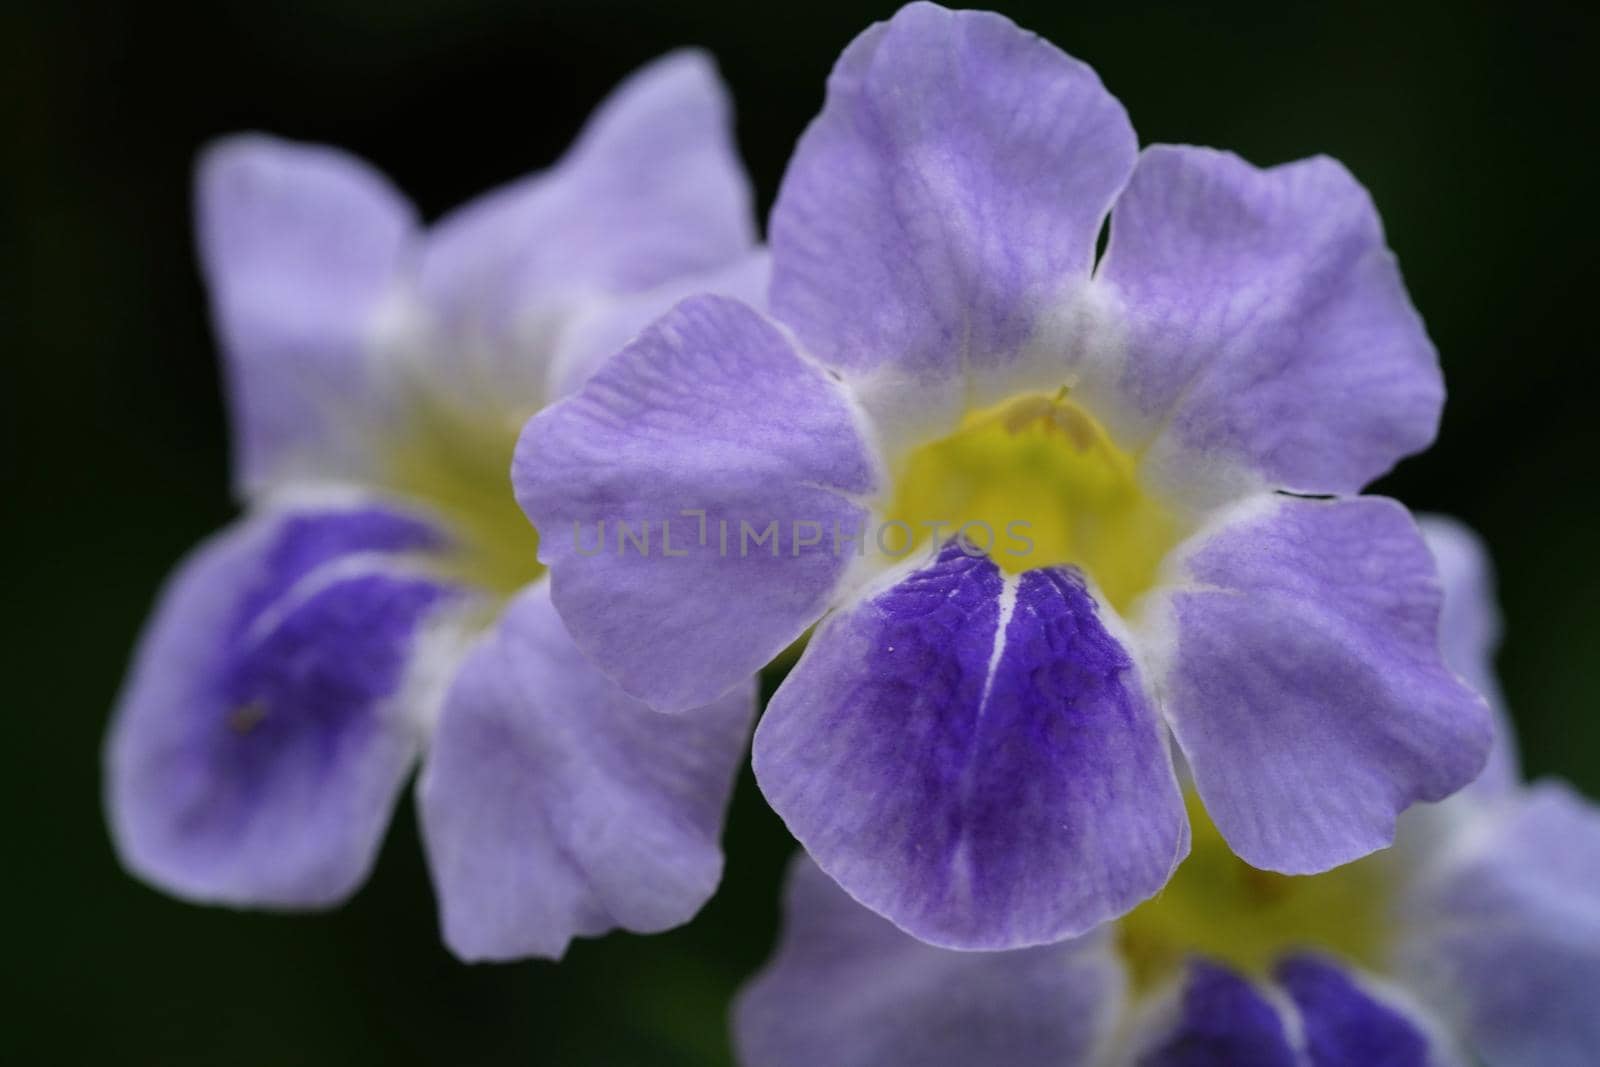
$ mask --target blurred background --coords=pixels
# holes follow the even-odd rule
[[[791,843],[744,774],[727,829],[728,870],[722,892],[691,926],[664,936],[578,942],[563,964],[462,967],[442,949],[409,803],[403,803],[374,878],[345,909],[315,917],[264,916],[185,906],[131,881],[115,864],[100,815],[98,745],[132,642],[165,572],[196,540],[232,517],[216,360],[192,249],[188,172],[197,147],[224,132],[250,127],[348,147],[389,172],[429,216],[555,158],[608,87],[641,62],[684,43],[710,48],[735,92],[740,140],[765,216],[793,141],[820,103],[824,76],[844,43],[893,4],[450,0],[330,0],[300,6],[229,0],[205,6],[9,3],[0,19],[4,167],[0,169],[0,407],[6,541],[4,826],[12,846],[0,884],[9,900],[0,1056],[11,1062],[151,1064],[727,1064],[724,1008],[733,989],[765,957],[775,932],[778,880]],[[1378,486],[1419,508],[1457,514],[1484,533],[1496,554],[1509,636],[1500,663],[1531,775],[1562,775],[1600,796],[1600,534],[1594,382],[1593,201],[1593,12],[1492,4],[1109,4],[995,4],[1091,64],[1127,106],[1143,140],[1224,145],[1263,165],[1324,151],[1343,159],[1371,189],[1443,360],[1451,396],[1439,444]]]

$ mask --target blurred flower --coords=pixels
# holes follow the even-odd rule
[[[1558,782],[1519,787],[1509,743],[1497,746],[1504,776],[1487,777],[1449,801],[1407,813],[1395,848],[1326,874],[1294,879],[1251,869],[1233,858],[1213,835],[1197,835],[1196,850],[1165,892],[1115,925],[1058,945],[1002,953],[950,951],[920,943],[853,902],[804,858],[791,869],[785,934],[775,957],[741,994],[734,1013],[735,1038],[744,1067],[929,1067],[998,1063],[1014,1067],[1135,1064],[1145,1067],[1411,1067],[1479,1062],[1491,1067],[1583,1067],[1594,1062],[1600,1031],[1593,995],[1600,986],[1600,811]],[[1494,611],[1485,597],[1487,568],[1475,539],[1453,523],[1434,521],[1427,531],[1448,583],[1444,621],[1450,662],[1464,677],[1490,678]]]
[[[511,498],[508,466],[525,418],[587,376],[597,358],[690,291],[760,292],[766,266],[755,250],[747,184],[731,144],[728,102],[707,59],[686,52],[657,61],[616,90],[558,165],[490,194],[423,231],[413,210],[382,176],[348,154],[254,135],[231,137],[205,152],[196,189],[201,252],[223,350],[235,435],[236,484],[248,515],[198,549],[170,580],[138,649],[106,746],[107,801],[114,840],[128,869],[172,893],[199,901],[287,908],[333,905],[365,879],[400,791],[423,751],[419,808],[447,943],[462,957],[560,956],[571,936],[676,926],[697,911],[721,876],[721,820],[754,709],[753,685],[740,681],[686,716],[657,715],[607,681],[583,660],[551,609],[533,531]]]
[[[513,468],[519,501],[541,530],[555,604],[580,647],[627,691],[655,706],[681,709],[716,697],[827,616],[758,727],[753,764],[765,795],[819,865],[855,898],[930,944],[989,950],[1058,941],[1125,912],[1163,886],[1191,846],[1168,730],[1192,768],[1196,792],[1230,848],[1254,866],[1292,874],[1326,870],[1389,844],[1401,809],[1451,794],[1480,772],[1492,735],[1484,705],[1446,670],[1437,652],[1438,589],[1429,555],[1404,508],[1353,493],[1434,436],[1444,394],[1435,353],[1407,296],[1369,196],[1340,164],[1324,157],[1264,170],[1212,149],[1138,145],[1123,109],[1087,67],[997,15],[913,4],[851,43],[831,75],[825,107],[798,144],[771,218],[771,316],[712,295],[683,302],[574,393],[528,423]],[[623,539],[671,523],[683,530],[671,559]],[[1096,265],[1096,240],[1114,203],[1110,242]]]

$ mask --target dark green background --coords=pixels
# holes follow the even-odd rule
[[[196,539],[229,519],[222,409],[189,225],[189,163],[207,137],[249,126],[345,146],[378,163],[432,214],[553,158],[611,83],[641,62],[679,43],[714,51],[738,99],[740,140],[765,210],[794,138],[819,104],[824,76],[841,46],[890,5],[326,0],[304,8],[239,0],[202,9],[40,3],[0,15],[4,131],[3,404],[6,570],[4,813],[6,929],[0,1057],[15,1062],[287,1064],[713,1064],[726,1062],[724,1005],[735,984],[765,956],[774,932],[776,887],[789,840],[744,776],[730,818],[724,890],[691,927],[665,936],[578,943],[565,963],[464,968],[439,947],[431,897],[407,804],[371,883],[342,911],[317,917],[260,916],[184,906],[130,881],[114,863],[99,814],[98,744],[131,643],[164,572]],[[1439,445],[1382,485],[1415,506],[1462,515],[1486,535],[1497,553],[1510,638],[1501,663],[1532,773],[1564,775],[1600,793],[1597,533],[1594,324],[1592,139],[1595,19],[1569,11],[1474,5],[1246,6],[1056,3],[1002,7],[1094,66],[1129,109],[1142,138],[1228,146],[1263,164],[1323,151],[1342,158],[1373,190],[1414,295],[1441,351],[1452,395]]]

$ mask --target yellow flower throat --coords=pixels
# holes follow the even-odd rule
[[[1055,394],[1027,394],[967,415],[955,433],[917,449],[903,464],[885,520],[907,523],[924,543],[937,522],[946,538],[959,526],[1009,574],[1059,564],[1074,564],[1091,577],[1113,606],[1122,612],[1153,583],[1161,561],[1186,532],[1176,517],[1140,485],[1135,458],[1116,446],[1100,424],[1062,390]]]
[[[1283,953],[1314,948],[1374,968],[1381,967],[1388,936],[1386,904],[1390,889],[1387,857],[1380,853],[1319,875],[1289,876],[1255,869],[1235,856],[1191,792],[1187,800],[1193,840],[1191,853],[1164,890],[1118,922],[1118,937],[1136,985],[1147,988],[1175,971],[1190,956],[1204,956],[1252,976],[1266,976]]]
[[[545,568],[537,560],[538,534],[515,501],[509,472],[521,423],[494,415],[476,419],[420,399],[402,431],[387,443],[384,486],[437,512],[446,521],[459,546],[448,562],[448,575],[488,591],[508,595],[540,576]]]

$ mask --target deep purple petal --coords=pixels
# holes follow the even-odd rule
[[[754,684],[741,685],[712,705],[677,716],[660,715],[627,696],[586,662],[566,634],[542,584],[523,592],[462,666],[451,690],[418,788],[423,830],[437,888],[445,940],[456,954],[468,960],[561,956],[573,935],[593,936],[617,928],[651,933],[687,922],[711,896],[722,874],[719,834],[755,708]]]
[[[957,952],[920,943],[855,902],[803,855],[791,864],[785,903],[785,927],[773,960],[741,991],[733,1012],[734,1041],[742,1067],[971,1067],[996,1063],[1012,1067],[1088,1067],[1114,1031],[1124,994],[1125,977],[1108,929],[1052,946],[1005,952]]]
[[[875,374],[880,385],[930,387],[943,402],[959,401],[962,373],[993,371],[1017,359],[1045,316],[1060,308],[1087,279],[1101,222],[1132,169],[1137,143],[1124,111],[1089,68],[1000,15],[914,3],[862,34],[844,52],[830,77],[825,108],[799,141],[770,221],[774,268],[771,308],[817,357],[842,370]]]
[[[1271,496],[1247,504],[1182,550],[1168,604],[1154,613],[1171,627],[1165,683],[1166,712],[1192,769],[1199,794],[1230,847],[1253,866],[1288,873],[1315,873],[1349,861],[1393,842],[1396,815],[1414,802],[1439,800],[1470,782],[1482,767],[1493,736],[1488,708],[1443,665],[1438,642],[1440,592],[1431,558],[1414,524],[1401,506],[1380,498],[1326,501]]]
[[[1261,171],[1229,153],[1190,147],[1157,146],[1147,149],[1114,212],[1111,241],[1096,280],[1108,286],[1121,310],[1128,352],[1119,391],[1153,441],[1146,462],[1174,482],[1187,478],[1198,459],[1215,458],[1247,468],[1274,487],[1329,493],[1355,492],[1404,457],[1429,445],[1436,431],[1444,395],[1437,357],[1405,290],[1369,195],[1341,165],[1325,156]]]
[[[1278,983],[1286,990],[1298,1010],[1305,1047],[1312,1067],[1427,1067],[1435,1061],[1425,1027],[1407,1017],[1401,1008],[1384,1002],[1331,961],[1308,955],[1295,955],[1284,960],[1273,970]]]
[[[540,558],[553,569],[553,599],[580,648],[627,691],[664,711],[704,705],[760,668],[819,618],[854,555],[848,546],[835,552],[834,530],[851,537],[865,527],[866,509],[854,500],[875,488],[874,464],[844,392],[825,373],[799,359],[780,330],[743,304],[720,296],[686,300],[595,374],[579,392],[530,420],[518,445],[512,476],[518,501],[541,532]]]
[[[1010,591],[993,563],[950,542],[933,563],[825,623],[773,700],[757,732],[753,765],[769,802],[820,865],[860,901],[928,943],[967,949],[999,949],[1057,941],[1123,913],[1159,889],[1188,849],[1187,827],[1164,733],[1131,660],[1075,572],[1055,569],[1027,572]]]
[[[1494,714],[1496,729],[1495,743],[1484,771],[1469,787],[1474,793],[1504,793],[1520,782],[1516,738],[1494,668],[1494,656],[1500,644],[1501,619],[1495,596],[1493,571],[1485,546],[1475,533],[1455,520],[1440,516],[1421,516],[1418,523],[1437,565],[1444,594],[1440,623],[1440,643],[1446,665],[1487,700]]]
[[[1130,1058],[1137,1067],[1301,1067],[1301,1062],[1290,1042],[1281,1011],[1246,979],[1222,967],[1203,960],[1192,961],[1172,1000],[1155,1007],[1131,1037],[1137,1051]]]
[[[651,63],[624,81],[594,113],[577,141],[557,165],[492,192],[449,215],[430,234],[422,268],[422,291],[444,329],[476,356],[528,362],[531,341],[546,339],[584,294],[636,292],[729,264],[751,252],[755,239],[750,190],[733,146],[730,104],[708,55],[680,50]],[[497,364],[490,371],[511,374],[516,368]]]
[[[1465,1034],[1474,1051],[1488,1067],[1587,1067],[1600,1049],[1600,1012],[1596,1011],[1596,991],[1600,989],[1600,810],[1560,783],[1547,783],[1505,800],[1452,851],[1441,858],[1408,896],[1400,971]]]
[[[360,433],[362,416],[371,414],[370,354],[375,318],[416,230],[414,210],[384,178],[359,160],[331,148],[291,143],[260,135],[240,135],[213,144],[201,158],[196,179],[197,226],[202,260],[223,352],[234,431],[235,488],[244,496],[293,476],[359,473],[371,461]]]
[[[403,554],[438,547],[438,535],[414,519],[373,508],[265,516],[237,525],[199,549],[175,574],[141,641],[106,749],[109,816],[118,849],[130,870],[172,892],[205,901],[286,907],[321,906],[342,900],[365,877],[421,739],[408,679],[420,632],[453,597],[452,591],[402,565]]]

